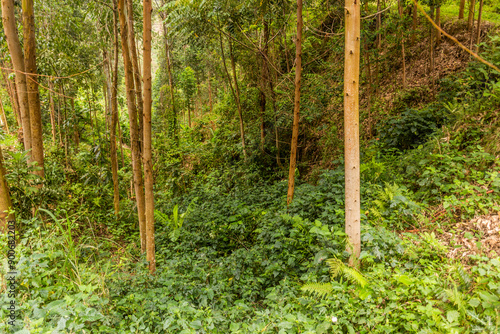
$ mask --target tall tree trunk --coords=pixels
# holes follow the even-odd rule
[[[113,22],[113,42],[114,50],[113,54],[114,58],[112,71],[113,75],[111,91],[111,122],[109,130],[111,172],[113,176],[113,205],[115,209],[115,215],[118,216],[120,209],[120,191],[118,181],[118,158],[116,152],[116,125],[118,122],[118,64],[118,9],[116,5],[116,1],[114,1]]]
[[[4,80],[6,89],[10,100],[12,109],[14,113],[18,127],[22,128],[21,115],[20,117],[19,107],[19,103],[16,89],[12,86],[16,84],[11,82],[8,78],[5,72],[7,70],[1,70],[3,80]],[[6,68],[6,66],[4,62],[0,63],[2,67]]]
[[[429,46],[429,63],[430,69],[429,73],[432,73],[434,70],[434,34],[435,30],[433,26],[431,24],[430,29],[430,35],[429,41],[430,39]],[[430,6],[430,16],[433,21],[434,19],[434,14],[435,10],[434,6]]]
[[[211,81],[211,77],[210,68],[208,71],[208,75],[207,79],[208,83],[208,89],[209,101],[209,105],[210,115],[213,111],[213,103],[212,90]]]
[[[6,173],[3,162],[3,156],[1,146],[0,147],[0,233],[5,233],[7,229],[7,223],[15,221],[14,215],[9,213],[9,210],[13,210],[12,205],[9,188],[5,177]]]
[[[465,0],[460,0],[459,13],[459,14],[458,18],[460,19],[464,19]]]
[[[138,57],[138,53],[136,47],[136,43],[134,27],[134,23],[133,0],[126,0],[127,11],[128,17],[128,35],[130,48],[130,52],[134,75],[134,79],[137,107],[137,111],[139,123],[139,137],[141,152],[143,152],[143,102],[142,93],[141,74],[139,68]]]
[[[49,95],[50,113],[51,125],[52,141],[54,146],[56,143],[56,135],[57,133],[56,128],[56,124],[55,107],[53,98],[52,94],[53,90],[53,85],[50,79],[48,81],[49,89],[48,93]]]
[[[173,127],[174,135],[174,139],[177,146],[179,145],[178,124],[178,115],[176,109],[175,99],[174,86],[173,78],[171,68],[170,51],[170,47],[168,39],[168,35],[166,25],[163,21],[162,25],[164,34],[164,38],[166,57],[166,63],[167,67],[169,84],[170,88],[170,94],[172,106]],[[166,18],[162,16],[162,20],[165,21]]]
[[[3,103],[0,98],[0,105],[1,117],[3,125],[7,134],[10,134],[10,131],[6,117],[5,111],[3,105]]]
[[[260,138],[261,144],[261,150],[264,151],[265,141],[265,122],[266,100],[266,96],[265,92],[266,88],[266,84],[268,81],[267,55],[269,35],[269,31],[268,22],[263,18],[263,44],[261,47],[261,60],[262,64],[261,69],[261,81],[260,86],[259,101],[261,122],[260,126],[261,134]]]
[[[360,252],[360,162],[359,139],[359,74],[360,52],[360,2],[355,0],[346,0],[345,5],[345,60],[344,83],[344,125],[345,147],[345,229],[349,240],[348,242],[347,251],[351,254],[350,263],[355,264]]]
[[[401,40],[402,58],[403,79],[403,89],[406,89],[406,68],[405,51],[404,34],[404,30],[401,26],[403,25],[404,15],[403,8],[401,2],[401,0],[398,0],[398,7],[399,15],[401,20],[399,29],[400,31],[401,37],[400,35]]]
[[[292,133],[291,146],[290,161],[288,185],[287,198],[287,206],[292,202],[294,196],[295,182],[295,175],[297,152],[299,130],[300,110],[300,91],[301,85],[302,63],[302,30],[303,26],[302,9],[302,0],[297,0],[297,24],[296,47],[295,72],[294,113]]]
[[[230,41],[229,39],[229,45],[230,57],[233,75],[234,82],[235,84],[236,100],[239,118],[240,132],[242,147],[245,161],[246,161],[247,155],[245,141],[245,134],[243,118],[242,111],[240,96],[239,85],[238,83],[236,69],[234,56],[231,39]]]
[[[469,12],[468,17],[468,30],[470,31],[470,35],[472,39],[472,33],[474,24],[475,6],[475,0],[470,0]]]
[[[478,14],[477,26],[476,41],[476,53],[479,53],[479,49],[481,30],[481,23],[483,4],[483,0],[480,0]]]
[[[22,0],[24,39],[24,51],[25,69],[28,74],[27,79],[28,98],[30,115],[31,133],[32,141],[31,145],[32,149],[32,159],[38,163],[39,168],[35,173],[43,178],[44,174],[43,136],[41,116],[41,111],[39,95],[36,59],[35,21],[34,15],[33,0]]]
[[[119,18],[121,30],[122,55],[124,63],[127,104],[129,116],[131,143],[132,167],[133,167],[134,183],[137,205],[139,221],[141,245],[141,251],[145,253],[146,249],[145,203],[144,190],[144,183],[142,175],[142,163],[141,159],[139,135],[137,120],[137,113],[135,99],[133,69],[130,54],[127,35],[128,29],[124,9],[124,0],[118,0],[118,4]]]
[[[381,13],[377,14],[376,25],[377,34],[376,37],[377,49],[380,49],[381,47],[381,31],[380,33],[381,25]],[[381,4],[380,0],[377,0],[377,12],[380,12],[381,10]]]
[[[436,23],[438,27],[441,27],[441,21],[440,10],[440,6],[437,6],[436,11]],[[437,28],[435,32],[436,34],[436,43],[438,46],[441,42],[441,31],[438,29]]]
[[[151,67],[152,56],[151,55],[151,48],[152,28],[151,19],[152,5],[151,0],[143,0],[143,18],[144,22],[143,35],[143,64],[144,86],[144,161],[145,187],[145,207],[146,229],[147,259],[149,266],[150,273],[154,274],[156,269],[155,250],[154,221],[153,168],[152,157],[152,144],[151,123],[152,99],[151,90],[152,86]]]
[[[118,29],[117,6],[116,1],[114,1],[113,24],[113,34],[114,54],[113,52],[114,60],[112,70],[111,105],[112,113],[111,111],[110,134],[110,158],[112,170],[114,201],[114,210],[116,217],[119,213],[119,200],[120,202],[119,193],[118,166],[116,139],[116,129],[118,118],[118,105],[117,101],[118,87],[118,52],[119,54],[118,45]]]
[[[417,31],[418,15],[418,8],[416,0],[415,3],[413,5],[412,16],[413,14],[412,31],[413,31],[411,39],[411,44],[414,45],[415,43],[415,39]]]
[[[25,66],[23,52],[19,41],[15,19],[14,6],[14,0],[1,0],[2,10],[2,16],[4,31],[6,36],[8,48],[10,53],[14,71],[15,71],[15,79],[18,97],[19,97],[20,110],[23,134],[23,142],[25,150],[31,150],[32,146],[31,127],[29,106],[25,70]]]

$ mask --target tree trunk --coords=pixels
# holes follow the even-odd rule
[[[126,0],[128,19],[128,33],[130,49],[131,58],[133,69],[134,75],[134,79],[137,107],[137,111],[139,123],[139,137],[141,152],[143,152],[143,102],[142,93],[141,74],[139,69],[138,56],[135,40],[133,2],[133,0]]]
[[[470,31],[470,35],[472,39],[472,33],[474,24],[475,6],[475,0],[470,0],[469,12],[468,17],[468,30]]]
[[[381,13],[377,14],[376,24],[377,36],[376,34],[377,49],[380,49],[381,47],[381,35],[380,31],[381,27]],[[381,10],[381,5],[380,0],[377,0],[377,12],[380,12]]]
[[[173,127],[174,135],[174,139],[177,146],[179,145],[178,124],[178,117],[176,109],[175,100],[174,85],[172,73],[171,69],[170,50],[167,31],[165,23],[162,24],[164,35],[165,48],[166,56],[166,60],[168,75],[170,90],[170,94],[172,106]],[[162,16],[163,22],[166,18]]]
[[[440,7],[439,5],[436,9],[436,23],[438,27],[441,27]],[[441,31],[438,29],[437,28],[435,32],[436,34],[436,43],[438,46],[441,42]]]
[[[53,90],[53,85],[50,79],[48,80],[49,90],[48,92],[49,96],[50,111],[51,125],[52,141],[54,146],[56,143],[56,133],[57,135],[56,126],[55,109],[54,102],[52,94]]]
[[[155,250],[154,221],[153,167],[152,158],[152,145],[151,122],[152,97],[151,92],[152,85],[151,68],[152,57],[151,52],[152,27],[151,20],[152,5],[151,0],[143,0],[143,18],[144,22],[143,29],[143,64],[144,86],[144,161],[145,187],[145,207],[146,229],[147,260],[149,263],[150,274],[154,274],[156,269]]]
[[[8,213],[12,208],[12,204],[10,196],[9,188],[5,177],[6,173],[3,162],[3,156],[2,151],[0,145],[0,233],[6,233],[7,229],[7,224],[10,222],[15,222],[15,215]]]
[[[434,33],[435,29],[431,24],[430,29],[430,34],[429,41],[430,39],[429,46],[429,63],[430,69],[429,73],[432,73],[434,69]],[[430,6],[430,16],[433,21],[434,21],[434,14],[435,10],[434,6]]]
[[[300,91],[301,85],[302,63],[302,30],[303,26],[302,9],[302,0],[297,0],[297,24],[296,47],[295,72],[294,113],[292,133],[291,146],[290,161],[288,185],[287,198],[287,206],[292,202],[294,196],[295,180],[295,175],[297,152],[299,130],[300,110]]]
[[[12,109],[13,111],[19,128],[22,128],[21,115],[20,117],[19,107],[19,103],[17,95],[17,92],[15,88],[13,88],[14,83],[11,83],[11,82],[8,78],[5,72],[6,71],[2,69],[1,71],[3,79],[4,79],[5,83],[5,87],[8,93],[11,104]],[[1,67],[6,67],[5,63],[1,63]]]
[[[260,86],[259,101],[261,122],[260,126],[261,134],[260,138],[261,144],[261,150],[264,151],[265,141],[265,122],[266,100],[266,95],[265,93],[268,74],[267,63],[267,54],[269,35],[269,29],[267,21],[263,19],[263,27],[264,25],[263,34],[263,46],[261,46],[261,59],[262,63],[261,70],[261,81]]]
[[[124,9],[124,0],[118,0],[119,19],[121,28],[122,55],[124,63],[127,104],[129,116],[131,143],[132,169],[133,168],[134,183],[137,205],[140,231],[141,247],[142,252],[146,252],[145,209],[144,184],[142,174],[142,165],[140,149],[139,134],[137,120],[137,114],[134,90],[134,81],[132,65],[129,48],[127,34],[128,29]]]
[[[465,0],[460,0],[459,13],[459,14],[458,18],[460,19],[464,19]]]
[[[231,40],[229,40],[229,45],[230,57],[233,75],[233,77],[235,85],[236,99],[238,111],[239,119],[240,131],[242,147],[244,156],[244,160],[246,161],[247,155],[245,141],[245,135],[244,126],[240,96],[239,86],[237,78],[235,63],[234,55]]]
[[[27,73],[27,82],[29,109],[30,112],[32,159],[38,163],[39,169],[34,173],[43,178],[44,174],[43,134],[41,116],[41,111],[39,95],[36,59],[35,21],[34,15],[33,0],[22,0],[24,39],[24,51],[25,69]]]
[[[8,48],[10,53],[14,71],[16,73],[15,78],[17,93],[19,98],[20,110],[23,134],[23,142],[25,150],[31,150],[32,145],[30,114],[26,81],[24,57],[19,40],[16,25],[14,9],[14,0],[1,0],[3,25],[7,41]]]
[[[347,251],[351,254],[350,265],[355,264],[360,252],[360,162],[359,139],[359,73],[360,51],[360,2],[355,0],[346,0],[345,5],[345,61],[344,84],[344,125],[345,147],[345,228],[348,239]]]
[[[118,45],[118,23],[116,1],[114,1],[113,24],[113,34],[114,54],[113,52],[114,60],[112,70],[111,99],[111,111],[110,134],[110,158],[112,171],[113,185],[114,198],[113,202],[115,215],[118,216],[119,212],[119,189],[118,168],[118,164],[116,142],[116,128],[118,120],[118,105],[117,101],[118,89],[118,52],[119,54]]]
[[[2,100],[0,98],[0,103],[1,119],[4,127],[7,134],[10,134],[10,131],[6,117],[5,111],[4,109]]]
[[[403,8],[400,0],[398,0],[398,7],[399,15],[401,20],[400,24],[400,28],[399,28],[401,36],[400,35],[401,40],[402,58],[403,79],[403,89],[406,89],[406,71],[405,50],[404,35],[404,31],[401,27],[403,24],[404,16],[403,12]]]
[[[212,93],[211,78],[211,74],[209,69],[208,71],[208,75],[207,79],[208,83],[208,89],[209,101],[209,105],[210,115],[213,111],[213,102]]]
[[[476,43],[476,53],[479,53],[480,35],[481,33],[481,21],[483,4],[483,0],[480,0],[478,14],[477,26]]]
[[[413,9],[412,14],[413,15],[412,30],[413,31],[411,39],[411,44],[414,45],[415,43],[415,39],[417,31],[418,15],[418,7],[416,1],[415,2],[413,5]]]

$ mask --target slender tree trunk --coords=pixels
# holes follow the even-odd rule
[[[401,20],[400,25],[400,28],[399,28],[401,36],[400,35],[401,40],[402,58],[403,79],[403,89],[406,89],[406,69],[405,50],[404,31],[401,27],[403,25],[403,21],[404,17],[403,8],[400,0],[398,0],[398,7],[399,15]]]
[[[15,71],[15,77],[17,92],[19,98],[20,110],[23,134],[23,142],[25,150],[31,150],[32,146],[31,127],[29,106],[28,97],[28,91],[26,83],[25,66],[23,53],[18,36],[14,10],[14,0],[1,0],[2,10],[2,16],[4,31],[6,36],[8,48],[10,53],[14,71]]]
[[[129,116],[131,143],[132,167],[133,167],[134,183],[139,220],[141,243],[141,251],[146,252],[145,210],[144,183],[142,175],[142,165],[140,149],[139,133],[137,121],[137,113],[135,100],[133,71],[129,48],[127,35],[128,29],[124,9],[124,0],[118,0],[118,4],[119,18],[121,30],[122,56],[124,61],[127,104]]]
[[[261,122],[260,126],[261,134],[260,138],[261,144],[261,150],[264,151],[265,141],[265,122],[266,100],[266,95],[265,93],[268,74],[267,63],[267,54],[269,35],[269,29],[267,21],[263,19],[263,27],[264,25],[263,34],[263,45],[261,48],[262,53],[260,58],[262,63],[261,70],[260,96],[259,101]]]
[[[73,117],[73,135],[75,147],[75,152],[79,152],[79,142],[80,144],[79,135],[79,131],[78,126],[79,120],[76,114],[75,109],[74,102],[74,98],[72,98],[71,100],[70,98],[71,104],[71,109]]]
[[[301,85],[302,63],[302,30],[303,26],[302,9],[302,0],[297,0],[297,24],[296,47],[295,72],[294,113],[292,133],[291,146],[290,161],[288,185],[287,198],[287,205],[290,205],[294,197],[295,181],[295,174],[297,155],[299,129],[300,111],[300,91]]]
[[[116,1],[114,1],[113,24],[114,60],[112,70],[111,105],[110,139],[110,157],[112,172],[114,199],[114,212],[117,217],[119,213],[119,200],[120,202],[119,193],[118,164],[116,142],[116,129],[118,118],[118,105],[117,101],[118,89],[118,52],[119,54],[118,45],[118,29],[117,6]]]
[[[113,77],[111,85],[111,120],[109,130],[111,171],[113,178],[113,206],[115,210],[115,216],[118,216],[120,209],[120,190],[118,182],[118,158],[116,152],[116,125],[118,122],[118,62],[118,10],[116,2],[114,0],[113,23],[113,66],[111,71]]]
[[[119,139],[120,155],[121,159],[121,163],[122,169],[124,166],[124,162],[123,143],[123,136],[121,127],[120,122],[120,108],[118,108],[118,123],[117,123]]]
[[[360,252],[360,162],[359,139],[359,73],[360,51],[360,2],[355,0],[346,0],[345,5],[345,61],[344,84],[344,125],[345,147],[345,229],[349,240],[347,250],[351,254],[350,265],[355,264]]]
[[[1,113],[2,122],[5,128],[7,134],[10,134],[10,131],[6,117],[5,111],[4,109],[2,100],[0,98],[0,110],[2,114]]]
[[[417,31],[418,17],[418,9],[416,1],[413,5],[412,16],[413,14],[412,31],[413,31],[411,39],[411,44],[414,45]]]
[[[138,53],[136,47],[135,37],[134,24],[133,0],[126,0],[127,11],[128,17],[128,34],[130,49],[131,58],[133,69],[134,75],[134,79],[137,107],[137,111],[139,123],[139,139],[140,143],[141,153],[143,152],[143,103],[142,93],[141,74],[139,68],[138,57]]]
[[[208,71],[208,75],[207,79],[208,83],[208,89],[209,101],[209,105],[210,115],[213,111],[213,100],[212,93],[211,78],[211,74],[209,69]]]
[[[481,20],[482,16],[483,0],[480,0],[478,14],[477,26],[476,41],[476,53],[479,53],[479,49],[481,30]]]
[[[53,85],[50,79],[48,81],[49,89],[48,93],[49,95],[50,113],[51,125],[52,141],[54,146],[56,143],[56,133],[57,135],[56,126],[56,122],[55,109],[54,102],[52,94],[53,89]]]
[[[43,178],[44,174],[43,132],[42,128],[41,113],[38,84],[36,60],[35,20],[34,15],[33,0],[22,0],[24,39],[24,51],[25,69],[28,74],[27,79],[28,98],[30,115],[31,133],[32,141],[31,145],[32,149],[32,159],[38,163],[39,169],[34,173]]]
[[[436,24],[439,26],[437,27],[441,27],[440,7],[441,6],[437,6],[436,11]],[[436,43],[438,46],[441,42],[441,31],[438,29],[437,28],[435,32],[436,34]]]
[[[3,79],[5,83],[5,87],[9,97],[11,103],[12,109],[14,113],[18,127],[22,128],[22,124],[20,115],[19,110],[19,103],[17,97],[17,92],[13,89],[13,85],[5,73],[5,70],[2,69],[1,71]],[[5,63],[0,63],[2,67],[6,67]]]
[[[464,19],[465,0],[460,0],[459,13],[459,14],[458,18],[460,19]]]
[[[243,118],[242,111],[240,96],[239,86],[237,78],[235,62],[231,39],[230,41],[229,39],[229,45],[230,57],[233,75],[233,77],[235,85],[236,99],[238,111],[240,128],[240,131],[242,147],[245,161],[246,161],[247,155],[245,141],[245,134]]]
[[[468,17],[468,30],[470,31],[470,35],[472,39],[472,33],[474,25],[475,6],[475,0],[470,0],[469,12]]]
[[[164,41],[165,45],[166,59],[168,75],[170,90],[170,94],[172,106],[173,127],[174,135],[174,139],[177,146],[179,145],[178,124],[178,116],[176,108],[175,100],[174,85],[172,73],[171,69],[170,50],[170,46],[168,40],[168,36],[167,29],[165,23],[162,24],[164,35]],[[167,18],[162,17],[163,22]]]
[[[429,45],[430,65],[430,72],[431,74],[434,70],[434,34],[435,30],[433,26],[431,24],[430,29],[430,41]],[[435,10],[434,6],[430,6],[430,16],[433,21],[434,19],[434,14]]]
[[[380,49],[381,47],[381,35],[380,31],[381,27],[381,13],[377,14],[376,26],[377,32],[376,38],[377,44],[377,49]],[[381,10],[381,4],[380,0],[377,0],[377,12],[380,12]]]
[[[15,222],[15,216],[9,213],[9,210],[13,209],[11,200],[9,188],[5,177],[6,173],[3,162],[3,156],[2,151],[0,145],[0,233],[5,233],[7,229],[7,224],[10,222]]]
[[[145,207],[146,229],[147,259],[149,266],[150,273],[154,274],[156,269],[155,250],[154,219],[153,169],[152,156],[152,144],[151,121],[152,98],[151,90],[152,86],[151,67],[152,58],[151,53],[152,26],[151,19],[152,5],[151,0],[143,0],[143,18],[144,22],[143,39],[143,64],[144,86],[144,163],[145,185]]]

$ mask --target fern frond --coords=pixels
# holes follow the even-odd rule
[[[320,298],[323,298],[331,295],[333,290],[332,284],[328,283],[307,283],[307,284],[302,285],[301,290],[311,294]]]
[[[169,216],[157,210],[154,210],[154,214],[155,220],[159,222],[161,224],[165,224],[169,222]]]
[[[330,268],[330,272],[332,279],[333,279],[340,275],[345,277],[347,279],[352,283],[357,284],[363,287],[367,285],[367,281],[361,273],[355,269],[347,266],[340,260],[336,258],[332,258],[325,261]]]

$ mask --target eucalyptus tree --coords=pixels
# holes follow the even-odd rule
[[[25,69],[27,73],[27,83],[26,83],[30,114],[30,119],[32,143],[31,142],[33,160],[37,162],[39,168],[34,172],[44,178],[44,162],[43,137],[41,113],[40,99],[37,72],[38,73],[36,62],[36,50],[34,5],[33,0],[22,0],[23,20],[24,42],[24,53]]]
[[[17,94],[19,98],[19,103],[22,125],[24,149],[27,150],[31,150],[32,146],[31,126],[30,117],[27,83],[26,84],[25,65],[23,51],[19,40],[16,23],[14,0],[2,0],[1,4],[2,10],[2,18],[4,30],[14,70],[17,89]]]
[[[3,156],[1,146],[0,147],[0,232],[4,233],[6,231],[7,223],[10,221],[14,221],[15,217],[11,212],[12,208],[12,203],[9,188],[5,177],[6,173],[3,162]]]
[[[360,52],[360,30],[361,2],[354,0],[345,0],[345,52],[344,75],[344,120],[345,170],[345,229],[348,239],[347,251],[351,254],[350,263],[354,264],[360,253],[360,162],[359,139],[359,74]]]

